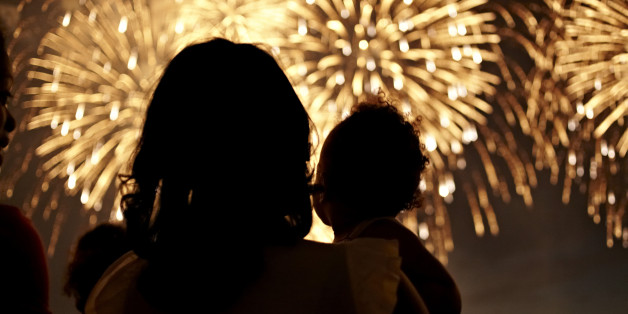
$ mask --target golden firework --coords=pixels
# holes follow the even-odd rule
[[[242,42],[263,42],[273,46],[318,127],[322,141],[331,128],[346,115],[357,100],[380,89],[399,101],[395,104],[411,118],[422,116],[421,134],[433,166],[419,185],[425,196],[425,207],[400,217],[443,262],[453,245],[447,209],[457,188],[468,199],[477,235],[498,233],[497,217],[490,200],[495,195],[509,202],[512,188],[531,206],[531,188],[536,185],[535,168],[549,167],[556,182],[561,165],[565,170],[563,199],[568,201],[573,181],[589,188],[591,216],[600,221],[599,206],[606,203],[610,240],[621,236],[628,245],[628,233],[621,223],[626,203],[626,150],[628,138],[623,122],[627,104],[622,88],[626,83],[626,6],[618,2],[575,1],[570,10],[563,10],[563,2],[549,0],[526,4],[482,0],[448,1],[345,0],[263,1],[228,0],[224,1],[194,0],[132,1],[79,0],[77,6],[56,10],[53,18],[60,26],[48,31],[39,44],[38,55],[25,66],[26,54],[18,60],[18,73],[28,73],[28,78],[18,82],[15,93],[26,106],[23,125],[15,138],[44,138],[35,146],[14,144],[12,148],[26,150],[2,191],[9,196],[19,176],[34,168],[40,181],[23,207],[31,210],[45,202],[44,217],[57,208],[63,194],[78,196],[94,224],[99,218],[104,199],[113,206],[110,216],[117,214],[116,175],[127,164],[135,144],[148,96],[164,65],[188,42],[219,36]],[[515,126],[533,138],[536,163],[532,163],[515,140]],[[317,221],[309,238],[331,241],[330,230]],[[528,56],[530,66],[509,57],[508,43],[513,43]],[[54,247],[65,213],[58,213],[49,247]],[[33,21],[24,24],[16,39],[23,38]],[[480,170],[466,168],[467,161],[481,164]]]
[[[595,106],[601,106],[600,117],[595,117],[592,104],[587,108],[584,102],[600,102],[602,97],[593,95],[606,93],[605,97],[610,97],[614,92],[610,90],[597,91],[595,86],[602,87],[591,69],[600,70],[614,68],[608,63],[612,56],[598,53],[597,44],[603,45],[602,51],[609,48],[608,42],[612,42],[603,32],[592,38],[591,28],[586,31],[573,25],[579,16],[595,16],[590,8],[583,10],[582,3],[576,2],[567,7],[564,1],[547,0],[524,3],[515,3],[507,1],[495,1],[488,7],[500,16],[498,30],[502,40],[501,46],[508,50],[498,62],[511,93],[499,96],[501,103],[511,103],[504,107],[510,124],[519,124],[521,131],[532,138],[536,169],[550,168],[550,180],[555,185],[562,176],[562,201],[569,204],[573,188],[588,193],[588,212],[597,224],[602,220],[600,209],[606,203],[607,245],[612,246],[614,238],[623,238],[624,246],[628,246],[628,230],[621,228],[625,209],[626,173],[626,163],[617,153],[617,140],[625,129],[621,127],[621,115],[612,117],[618,125],[614,126],[607,125],[606,132],[596,133],[600,123],[608,123],[608,112],[615,110],[618,103],[604,101]],[[615,45],[615,54],[625,53],[625,44]],[[587,2],[596,8],[601,2]],[[617,83],[625,78],[618,72]],[[619,34],[621,29],[607,30]],[[581,26],[589,23],[579,20]],[[587,84],[591,85],[589,89],[583,88]],[[610,16],[621,17],[617,13]],[[607,19],[599,14],[601,20]],[[616,9],[617,5],[609,4]],[[602,9],[606,14],[610,11]]]
[[[182,16],[186,17],[186,22],[194,29],[186,35],[195,39],[206,39],[212,37],[222,37],[237,42],[247,42],[272,44],[276,39],[281,37],[287,26],[286,21],[286,1],[282,0],[226,0],[222,1],[206,0],[187,0],[182,7]]]
[[[13,31],[12,38],[7,49],[13,61],[15,75],[24,74],[28,71],[24,69],[29,65],[28,60],[36,50],[40,40],[49,31],[57,27],[59,23],[57,19],[62,18],[66,15],[70,15],[74,7],[64,2],[60,5],[57,3],[53,4],[48,1],[42,1],[36,2],[23,0],[19,4],[16,9],[19,19],[18,23]],[[42,14],[50,18],[45,19],[41,19]],[[19,78],[15,82],[26,81]],[[22,88],[15,88],[19,92]]]
[[[25,178],[34,176],[41,178],[44,173],[37,164],[42,162],[35,156],[33,148],[41,142],[42,132],[27,132],[27,124],[31,117],[36,114],[35,108],[24,108],[23,103],[31,98],[25,92],[29,85],[28,73],[32,68],[30,64],[30,59],[37,54],[39,43],[45,34],[53,30],[77,8],[78,1],[67,1],[25,0],[20,2],[17,8],[19,19],[8,46],[8,52],[12,60],[13,79],[11,110],[17,121],[17,130],[14,135],[5,161],[3,165],[2,179],[0,183],[0,193],[2,197],[19,201],[23,201],[22,207],[28,217],[33,217],[35,207],[42,203],[46,204],[42,214],[44,221],[54,217],[52,236],[45,236],[49,240],[48,253],[53,255],[59,231],[68,216],[62,213],[58,215],[51,215],[58,207],[60,191],[54,191],[48,195],[43,195],[49,192],[49,184],[43,184],[41,180],[37,183],[37,188],[33,188],[32,181]]]
[[[22,91],[25,109],[32,112],[26,132],[32,136],[43,136],[41,143],[31,148],[42,164],[37,165],[37,175],[40,179],[28,204],[30,208],[37,208],[44,193],[54,194],[45,205],[44,217],[57,208],[61,190],[72,196],[77,195],[84,208],[90,212],[90,223],[95,223],[102,208],[105,195],[113,193],[111,219],[119,215],[116,188],[117,175],[128,164],[139,134],[150,93],[163,68],[177,52],[185,46],[185,42],[180,40],[183,29],[176,14],[175,1],[150,4],[143,0],[123,1],[85,0],[73,13],[64,15],[59,26],[46,34],[40,42],[38,57],[31,58],[27,85]],[[61,222],[56,222],[49,246],[49,252],[54,249]],[[27,155],[24,166],[28,167],[33,155],[31,150]],[[168,6],[168,11],[158,5]],[[62,217],[68,214],[56,214]]]
[[[432,164],[432,170],[427,173],[420,187],[426,194],[426,207],[401,218],[425,241],[427,247],[444,261],[447,253],[453,246],[446,204],[451,203],[456,189],[455,174],[466,166],[465,150],[473,152],[487,170],[473,182],[469,182],[469,202],[479,206],[472,206],[478,235],[484,235],[483,210],[492,233],[497,233],[497,225],[484,182],[494,191],[501,192],[504,186],[499,181],[504,178],[494,164],[493,153],[500,154],[505,161],[519,192],[529,200],[529,182],[525,165],[504,139],[504,135],[487,128],[494,106],[485,100],[495,95],[501,78],[483,69],[483,63],[496,61],[498,55],[486,48],[499,43],[500,39],[491,23],[495,16],[492,12],[478,13],[476,9],[488,1],[432,1],[426,2],[404,1],[307,1],[288,2],[293,28],[280,46],[290,76],[324,138],[334,125],[349,113],[351,107],[364,95],[382,90],[396,99],[401,110],[411,118],[421,116],[422,136]],[[510,195],[500,193],[506,200]]]
[[[499,15],[495,23],[502,42],[491,48],[501,57],[496,61],[501,76],[505,81],[504,91],[495,96],[508,124],[512,126],[518,126],[522,134],[531,137],[534,144],[532,152],[536,160],[535,167],[539,171],[546,167],[551,169],[551,182],[557,183],[560,168],[556,148],[569,146],[568,120],[574,113],[564,92],[563,83],[554,71],[556,42],[562,39],[563,32],[561,14],[562,3],[559,1],[542,0],[533,2],[523,3],[507,1],[493,1],[484,8]]]
[[[569,176],[573,178],[582,178],[588,182],[587,188],[589,197],[588,212],[597,223],[601,220],[600,211],[603,207],[606,211],[607,243],[609,247],[613,246],[615,239],[620,239],[624,247],[628,247],[628,227],[624,227],[626,220],[625,212],[628,200],[628,130],[625,125],[628,114],[628,7],[625,1],[612,0],[606,1],[574,0],[564,12],[564,39],[556,43],[556,71],[566,82],[565,92],[576,114],[568,122],[574,143],[570,147],[567,157],[570,171]]]

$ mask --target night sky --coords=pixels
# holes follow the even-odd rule
[[[560,200],[560,189],[549,184],[548,176],[541,174],[539,187],[534,191],[535,203],[534,208],[526,208],[521,201],[514,200],[509,204],[496,204],[500,233],[497,237],[487,236],[479,238],[474,235],[471,215],[462,203],[459,211],[450,209],[455,247],[449,258],[448,268],[458,283],[463,299],[463,313],[628,313],[628,250],[617,244],[612,248],[606,248],[604,223],[596,225],[586,212],[586,196],[575,193],[570,205],[564,205]]]
[[[586,212],[586,196],[573,192],[571,203],[567,205],[562,204],[560,186],[550,185],[547,172],[539,172],[539,186],[533,191],[534,207],[526,208],[520,198],[515,198],[509,203],[493,201],[501,233],[497,237],[488,234],[481,238],[475,235],[470,211],[460,190],[454,194],[454,203],[448,207],[452,226],[455,248],[449,255],[448,267],[459,286],[463,301],[463,314],[516,313],[594,313],[621,314],[628,313],[628,249],[621,248],[621,241],[617,241],[614,248],[606,248],[604,221],[596,225]],[[54,313],[76,313],[72,300],[62,295],[62,280],[70,248],[76,238],[68,236],[60,238],[56,254],[50,259],[51,285],[51,308]],[[15,0],[0,0],[0,12],[4,21],[12,21],[11,12],[19,1]],[[74,224],[71,216],[66,223],[66,228],[75,229],[75,237],[84,230]],[[44,222],[34,217],[34,222],[39,229],[49,228]]]

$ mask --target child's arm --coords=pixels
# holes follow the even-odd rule
[[[402,258],[402,269],[407,275],[423,298],[430,312],[437,313],[461,313],[461,299],[458,288],[453,279],[446,269],[422,244],[416,235],[404,226],[391,218],[387,219],[376,220],[370,224],[356,237],[368,237],[390,239],[396,239],[399,243],[399,251]]]

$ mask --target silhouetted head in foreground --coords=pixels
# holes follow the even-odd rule
[[[174,294],[207,301],[207,291],[217,290],[212,307],[219,307],[221,303],[228,303],[262,270],[261,248],[270,245],[286,245],[304,237],[311,228],[311,208],[308,186],[311,176],[308,166],[310,155],[310,119],[288,79],[272,55],[252,44],[235,44],[222,38],[184,48],[168,65],[152,97],[130,175],[126,178],[124,186],[130,189],[123,198],[127,228],[136,253],[149,260],[150,266],[144,277],[148,299],[156,303],[166,301]],[[198,289],[196,284],[209,288]]]
[[[64,287],[65,294],[75,299],[76,308],[83,314],[87,299],[93,287],[108,267],[117,259],[130,250],[124,226],[108,223],[103,223],[88,231],[80,237],[74,249],[74,253],[67,269],[66,280]]]
[[[5,38],[0,30],[0,165],[2,165],[3,157],[1,150],[9,144],[9,135],[15,128],[16,121],[9,111],[7,107],[8,98],[11,96],[10,89],[11,89],[12,79],[9,59],[5,47]]]
[[[324,191],[315,198],[315,206],[318,214],[325,223],[337,229],[349,228],[362,221],[378,217],[395,217],[399,212],[417,205],[418,196],[417,189],[421,174],[428,162],[427,157],[422,153],[418,130],[414,124],[406,120],[395,107],[380,99],[373,98],[354,107],[350,115],[332,130],[323,144],[317,171],[317,183]]]

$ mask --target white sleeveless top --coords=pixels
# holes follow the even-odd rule
[[[328,244],[304,240],[291,247],[268,247],[265,252],[266,266],[259,279],[248,287],[238,301],[228,312],[232,314],[248,313],[294,313],[313,314],[328,313],[348,314],[352,313],[377,314],[392,313],[397,300],[397,288],[403,276],[397,242],[390,240],[363,238],[340,244]],[[152,307],[143,299],[136,286],[137,278],[148,262],[130,251],[112,264],[103,275],[92,291],[87,301],[85,312],[89,314],[162,313]],[[208,301],[208,313],[212,312],[211,305]]]

